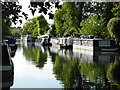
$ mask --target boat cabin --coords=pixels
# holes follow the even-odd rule
[[[71,37],[65,37],[63,38],[58,38],[58,45],[60,45],[60,48],[72,48],[73,44],[73,38]]]
[[[76,40],[73,41],[73,48],[76,49],[82,49],[96,51],[117,51],[118,49],[114,40],[104,39],[99,39],[92,36],[93,37],[89,36],[88,37],[90,38],[83,38]]]
[[[49,35],[44,35],[36,37],[39,38],[35,40],[35,44],[46,45],[51,45],[50,40],[50,39]]]

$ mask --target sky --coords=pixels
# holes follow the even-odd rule
[[[38,13],[37,10],[34,15],[34,17],[28,7],[30,4],[30,0],[18,0],[20,5],[22,5],[22,12],[26,12],[24,13],[28,14],[28,19],[30,19],[40,15],[42,13]],[[23,24],[27,21],[23,18],[21,18],[23,23],[21,24],[19,23],[15,25],[14,26],[14,22],[12,25],[13,27],[16,26],[14,27],[23,26]],[[48,18],[50,17],[47,15],[45,15],[45,17],[49,24],[52,24],[53,22],[53,20]],[[54,13],[56,9],[54,8],[52,10]]]

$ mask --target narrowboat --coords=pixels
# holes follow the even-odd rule
[[[2,76],[0,77],[2,77],[2,81],[0,81],[0,88],[3,90],[9,90],[12,85],[13,85],[14,73],[14,66],[11,58],[8,44],[4,43],[0,43],[0,47],[3,47],[1,48],[0,49],[3,49],[1,50],[0,51],[2,51],[2,59],[1,57],[2,61],[2,64],[0,64],[0,72]]]
[[[79,38],[81,39],[75,40],[73,42],[73,48],[76,49],[93,50],[91,51],[101,51],[112,52],[120,50],[119,49],[117,46],[115,41],[114,40],[104,39],[99,39],[92,36],[92,38],[89,38],[91,36],[88,36],[88,38],[84,38],[85,37]]]

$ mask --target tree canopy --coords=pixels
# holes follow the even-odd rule
[[[105,25],[106,21],[105,23],[105,18],[101,17],[103,16],[99,16],[95,15],[97,16],[90,16],[85,20],[83,20],[80,24],[81,28],[82,27],[80,31],[81,35],[95,35],[99,37],[106,38],[107,38],[108,34],[107,36],[108,32],[107,29]]]
[[[78,19],[77,14],[78,16],[78,9],[75,5],[75,3],[71,2],[65,2],[62,6],[62,8],[61,9],[56,11],[54,15],[54,21],[56,29],[57,35],[58,37],[65,36],[74,36],[79,34],[78,21],[79,23]]]
[[[110,20],[107,25],[107,27],[109,31],[111,37],[115,39],[119,42],[120,42],[120,18],[114,18],[110,19]]]
[[[43,15],[41,15],[36,17],[35,17],[31,19],[27,20],[28,21],[24,24],[23,29],[21,34],[32,34],[33,36],[37,36],[41,35],[46,34],[49,28],[48,24],[46,20]]]
[[[55,32],[54,37],[71,36],[77,36],[81,35],[86,32],[89,32],[86,34],[97,34],[95,33],[90,33],[93,32],[93,29],[98,28],[99,34],[103,34],[100,36],[107,37],[107,34],[105,34],[106,30],[107,29],[105,29],[109,20],[114,17],[119,17],[120,15],[119,8],[120,10],[120,2],[65,2],[61,5],[60,6],[60,1],[58,0],[58,2],[39,2],[31,0],[30,4],[28,8],[30,9],[32,14],[34,15],[34,14],[37,10],[40,13],[48,14],[50,19],[52,19],[53,17],[54,23],[53,27],[52,27],[51,31],[52,35],[52,30],[54,30],[53,32]],[[19,19],[24,17],[26,20],[28,17],[28,15],[21,11],[22,7],[22,6],[17,3],[19,2],[2,2],[2,18],[3,32],[3,36],[8,35],[10,34],[9,27],[10,27],[12,22],[17,23],[18,20],[21,24],[22,22],[23,21]],[[32,19],[33,20],[27,21],[24,26],[24,30],[22,32],[30,34],[39,35],[45,34],[48,29],[48,25],[45,19],[40,19],[43,21],[36,21]],[[82,24],[81,26],[80,24],[87,21],[88,19],[91,23],[94,19],[96,23],[97,21],[98,25],[94,25],[94,27],[90,27],[90,25]],[[54,14],[52,11],[52,7],[54,6],[58,9]],[[90,29],[86,30],[83,30],[83,28],[87,29],[88,28],[92,28],[90,31]],[[99,19],[95,19],[95,16],[98,16]],[[38,20],[39,20],[40,16],[39,18],[35,18]],[[46,27],[42,27],[45,25],[46,25]],[[21,13],[22,13],[22,15],[18,14]],[[30,24],[31,22],[31,26],[29,26]],[[36,22],[38,24],[35,24]],[[97,27],[95,27],[95,26],[99,26]],[[29,30],[27,28],[28,26]],[[39,29],[37,29],[38,26]],[[34,31],[32,30],[33,28],[34,30]],[[103,32],[103,33],[99,33],[101,32]],[[43,22],[45,23],[40,23]],[[98,23],[103,23],[101,24]],[[27,23],[29,22],[29,24]],[[34,21],[35,23],[33,23]],[[26,29],[25,27],[26,25]],[[36,25],[37,27],[35,27]],[[106,20],[103,20],[104,19]],[[5,26],[7,27],[4,27]]]

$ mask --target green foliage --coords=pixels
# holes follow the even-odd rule
[[[36,67],[43,68],[43,67],[45,63],[47,58],[47,55],[48,54],[44,53],[38,49],[34,47],[29,48],[23,47],[23,55],[25,56],[26,60],[33,62],[33,65],[34,63]]]
[[[77,60],[70,60],[67,58],[62,58],[57,55],[56,55],[54,67],[53,69],[54,73],[55,74],[57,79],[61,81],[64,85],[64,88],[74,88],[81,87],[81,76],[79,71],[78,62]]]
[[[2,20],[2,37],[5,37],[6,35],[10,35],[10,30],[11,22],[9,18],[5,18],[3,19]]]
[[[73,2],[66,2],[62,5],[62,9],[56,11],[54,15],[54,19],[56,30],[58,36],[56,37],[68,36],[72,36],[76,34],[78,35],[79,34],[78,25],[79,21],[78,23],[78,11],[77,13],[78,9],[76,7],[75,3]],[[70,34],[73,32],[75,34]],[[73,29],[74,27],[74,31]]]
[[[108,67],[107,73],[107,77],[110,83],[112,84],[116,84],[116,85],[120,83],[120,76],[119,78],[120,74],[119,72],[120,68],[120,62],[119,61],[115,61],[117,62],[110,63]],[[120,87],[119,86],[119,88],[120,88]]]
[[[32,19],[30,19],[24,24],[23,29],[21,33],[22,34],[33,34],[31,35],[35,36],[39,34],[36,34],[38,28],[37,27],[36,21],[37,22],[35,18]]]
[[[114,15],[114,16],[119,18],[120,16],[120,2],[116,2],[115,4],[114,2],[114,6],[112,10],[112,11]]]
[[[105,18],[104,18],[100,16],[90,16],[85,20],[83,20],[80,24],[80,25],[82,28],[80,30],[80,34],[83,35],[97,35],[98,37],[102,37],[107,38],[108,36],[108,35],[107,31],[108,33],[107,28],[105,25],[106,21],[105,23]]]
[[[49,29],[48,24],[46,20],[43,15],[39,15],[41,16],[36,17],[37,21],[38,31],[38,35],[42,35],[46,34],[48,29]]]
[[[62,37],[64,33],[63,25],[64,21],[64,19],[62,15],[64,14],[64,11],[60,10],[57,10],[54,15],[54,20],[56,29],[57,37]]]
[[[23,29],[21,33],[22,34],[33,34],[31,35],[36,36],[46,34],[46,33],[49,28],[48,24],[46,20],[43,15],[40,15],[40,16],[32,18],[33,19],[26,20],[28,21],[24,24]]]
[[[101,83],[101,81],[104,82],[104,73],[106,70],[105,66],[103,65],[105,64],[101,65],[89,63],[85,63],[81,62],[80,64],[79,62],[79,66],[82,68],[80,69],[81,75],[82,75],[87,78],[90,82],[97,83]]]
[[[2,11],[1,9],[2,13],[2,35],[3,39],[6,35],[10,35],[11,34],[10,31],[10,27],[12,23],[16,24],[18,20],[21,24],[22,22],[23,21],[19,20],[21,16],[22,17],[23,16],[18,13],[21,13],[22,6],[17,3],[19,2],[0,2],[1,5],[2,3]],[[27,13],[26,15],[23,11],[22,13],[24,17],[25,15],[26,20],[27,18]]]
[[[111,37],[115,39],[119,42],[120,42],[120,18],[114,18],[110,19],[110,20],[107,25],[107,29],[108,29]]]
[[[52,23],[50,31],[50,36],[52,37],[56,37],[57,36],[56,32],[56,28],[54,23],[53,25]]]
[[[20,38],[21,34],[20,36],[21,29],[14,27],[12,27],[10,28],[11,36],[15,38]]]

